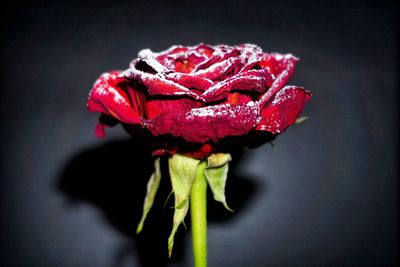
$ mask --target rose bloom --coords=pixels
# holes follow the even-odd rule
[[[265,53],[257,45],[245,44],[235,46],[221,45],[213,46],[201,44],[192,47],[174,46],[162,52],[156,53],[148,49],[140,51],[138,57],[131,62],[128,69],[121,71],[113,71],[102,74],[95,83],[89,95],[88,104],[89,111],[102,113],[95,134],[100,137],[105,136],[104,127],[121,123],[132,136],[143,137],[152,144],[153,155],[181,153],[199,159],[204,158],[216,151],[227,150],[235,145],[250,145],[270,141],[289,126],[295,123],[298,116],[311,96],[310,92],[298,86],[284,86],[292,75],[298,58],[290,54]]]

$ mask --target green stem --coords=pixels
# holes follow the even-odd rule
[[[192,233],[193,244],[194,266],[197,267],[207,267],[207,206],[207,182],[204,173],[206,166],[206,162],[202,161],[198,165],[195,178],[193,184],[191,193],[190,206],[191,217]]]

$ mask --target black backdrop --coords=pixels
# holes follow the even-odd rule
[[[145,183],[151,168],[140,143],[129,139],[120,127],[108,131],[107,139],[97,140],[92,132],[98,115],[87,113],[85,103],[89,89],[99,74],[108,70],[125,68],[140,49],[162,50],[174,44],[193,45],[200,42],[234,44],[248,42],[257,44],[267,51],[290,52],[302,58],[290,83],[304,86],[315,94],[304,112],[310,119],[301,125],[292,127],[275,141],[275,147],[265,145],[253,150],[237,153],[228,181],[227,198],[236,212],[232,214],[210,202],[209,225],[209,266],[318,266],[397,265],[398,234],[396,209],[398,192],[396,161],[397,134],[396,63],[397,49],[396,8],[391,2],[339,1],[332,2],[266,1],[148,1],[77,2],[61,1],[11,2],[1,7],[1,99],[0,105],[1,127],[1,238],[2,266],[96,266],[166,266],[166,242],[171,220],[171,201],[163,207],[170,189],[167,179],[163,180],[162,189],[141,236],[134,235],[145,190]],[[191,266],[191,231],[179,230],[176,252],[167,266]]]

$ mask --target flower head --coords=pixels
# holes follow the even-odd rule
[[[183,153],[195,158],[205,158],[223,145],[232,141],[246,144],[249,135],[264,133],[269,137],[279,134],[295,122],[311,95],[309,91],[297,86],[284,86],[292,75],[298,58],[290,54],[264,53],[257,45],[245,44],[235,46],[221,45],[213,46],[201,44],[192,47],[174,46],[157,54],[148,49],[140,51],[138,57],[131,62],[129,68],[123,71],[112,71],[101,75],[94,85],[89,95],[88,106],[90,111],[102,113],[96,132],[98,136],[104,136],[104,128],[120,122],[131,135],[143,134],[149,137],[153,146],[153,155]],[[264,138],[264,142],[271,139]]]

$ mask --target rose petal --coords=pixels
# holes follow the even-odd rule
[[[123,122],[134,124],[142,124],[141,118],[138,112],[131,106],[129,98],[126,92],[126,88],[120,85],[126,80],[123,78],[119,77],[119,71],[115,71],[102,74],[99,79],[95,83],[89,95],[88,103],[87,103],[89,111],[94,112],[101,112],[110,115]]]
[[[220,78],[233,70],[233,74],[237,74],[244,64],[244,60],[240,57],[232,57],[212,65],[205,69],[200,70],[194,73],[196,74],[194,75],[205,78],[212,80],[215,80]]]
[[[246,63],[245,65],[240,72],[248,71],[249,70],[253,69],[253,67],[257,65],[256,63],[261,60],[265,57],[265,53],[263,53],[261,48],[253,44],[243,44],[238,46],[236,46],[240,48],[241,52],[240,56],[244,59]]]
[[[291,86],[286,86],[276,94],[272,102],[271,102],[262,109],[261,114],[262,119],[258,125],[255,130],[266,131],[276,134],[280,133],[286,129],[289,126],[295,123],[296,119],[303,109],[305,105],[311,97],[311,93],[301,87]]]
[[[175,45],[164,51],[157,53],[156,58],[156,60],[165,66],[165,59],[170,56],[187,52],[189,49],[189,47],[177,46]]]
[[[227,94],[227,98],[226,102],[232,105],[242,104],[246,104],[251,101],[252,101],[252,96],[247,94],[243,94],[238,92],[229,92],[231,93]]]
[[[102,113],[99,118],[99,121],[95,128],[95,135],[99,138],[104,138],[106,135],[105,130],[107,127],[111,127],[115,126],[118,122],[115,118],[103,113]]]
[[[236,56],[240,54],[240,50],[238,48],[225,46],[226,45],[219,45],[221,46],[216,46],[214,51],[211,57],[199,64],[193,69],[192,73],[194,73],[202,69],[208,68],[210,66],[226,59]]]
[[[135,60],[130,63],[130,67],[133,68],[138,67],[135,65],[139,62],[142,62],[146,64],[152,69],[156,72],[166,72],[170,71],[170,69],[166,67],[159,62],[155,59],[156,53],[153,52],[149,49],[144,49],[140,51],[138,55],[138,59]]]
[[[186,98],[168,99],[148,98],[144,104],[144,113],[143,117],[147,120],[150,120],[156,117],[166,113],[184,113],[191,109],[200,107],[201,102]]]
[[[202,98],[194,92],[191,91],[187,88],[172,81],[168,80],[161,75],[155,75],[151,74],[138,70],[135,68],[129,68],[122,73],[122,75],[131,80],[136,80],[140,82],[146,86],[149,94],[152,95],[175,96],[187,96],[193,98],[197,100],[202,100]]]
[[[293,74],[295,67],[296,63],[298,62],[298,58],[295,57],[290,54],[284,56],[279,54],[272,54],[272,56],[268,56],[268,59],[264,65],[260,63],[262,67],[267,69],[273,71],[275,75],[277,75],[274,81],[268,91],[261,96],[259,100],[260,106],[262,109],[272,96],[274,96],[289,80]]]
[[[204,91],[211,87],[214,83],[212,81],[206,78],[199,77],[194,75],[182,73],[171,73],[166,75],[166,78],[175,82],[187,88],[193,88],[198,89]]]
[[[196,66],[210,57],[214,51],[212,47],[202,44],[200,44],[194,47],[190,47],[174,46],[172,48],[157,54],[156,59],[157,61],[171,70],[187,73],[191,72]]]
[[[265,68],[269,68],[272,73],[276,76],[283,72],[285,70],[291,69],[293,73],[294,67],[299,60],[299,59],[291,54],[289,54],[269,53],[271,54],[265,54],[265,56],[261,62],[259,62],[260,67]]]
[[[146,121],[146,126],[154,135],[169,134],[178,137],[183,137],[187,142],[204,143],[210,140],[215,142],[226,136],[236,136],[246,134],[257,125],[260,119],[260,109],[256,102],[251,101],[245,105],[230,105],[229,103],[193,109],[185,113],[175,113],[163,114],[150,121]]]
[[[200,43],[200,44],[194,47],[193,50],[194,52],[195,50],[196,54],[204,58],[205,59],[211,57],[214,51],[213,47],[202,43]]]
[[[242,91],[250,91],[254,92],[263,93],[272,83],[273,79],[271,75],[267,69],[262,69],[258,70],[252,70],[238,74],[218,83],[211,87],[201,95],[203,99],[207,102],[216,101],[227,97],[228,92],[234,89]]]
[[[250,56],[255,55],[261,52],[262,54],[262,49],[258,46],[254,44],[248,43],[246,43],[235,46],[241,50],[241,54],[247,58],[252,57]]]

